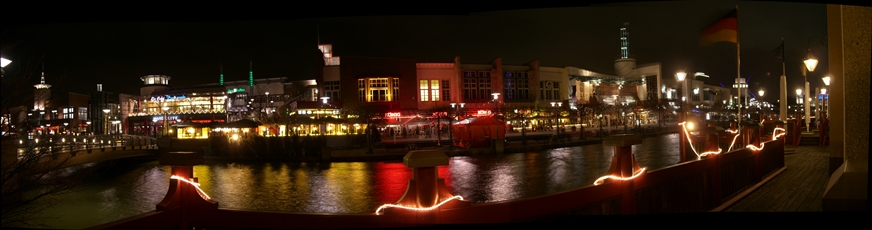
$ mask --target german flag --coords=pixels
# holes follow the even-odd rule
[[[706,27],[701,33],[700,38],[700,46],[707,46],[719,42],[726,42],[737,43],[738,38],[737,35],[737,11],[734,9],[728,14],[722,18]]]

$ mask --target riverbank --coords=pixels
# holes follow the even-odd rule
[[[336,148],[324,147],[321,152],[327,152],[330,156],[322,157],[318,156],[298,157],[243,157],[221,156],[205,156],[205,161],[236,162],[371,162],[375,161],[390,162],[401,162],[406,153],[411,150],[430,149],[440,150],[446,153],[449,157],[460,156],[472,156],[498,153],[495,142],[486,147],[472,148],[465,148],[436,145],[440,142],[444,142],[448,140],[436,140],[436,138],[424,138],[418,139],[410,138],[408,139],[384,140],[380,143],[374,144],[372,153],[368,154],[365,147],[351,148]],[[597,144],[601,144],[604,138],[592,137],[579,138],[580,132],[568,132],[555,140],[554,133],[535,132],[526,134],[523,138],[519,133],[507,134],[507,138],[502,147],[504,154],[519,153],[559,148]],[[662,135],[676,134],[678,130],[670,130],[666,131],[638,134],[644,138]]]

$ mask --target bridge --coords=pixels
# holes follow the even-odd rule
[[[404,164],[413,170],[414,176],[408,183],[405,194],[399,201],[385,205],[369,214],[338,214],[271,212],[229,209],[219,207],[219,203],[199,188],[198,179],[193,174],[193,166],[205,163],[203,157],[195,152],[174,152],[162,155],[159,163],[172,166],[172,175],[167,195],[152,211],[90,228],[95,229],[190,229],[194,228],[223,229],[253,228],[258,229],[390,227],[407,227],[549,221],[581,215],[682,213],[720,210],[739,199],[743,192],[763,183],[784,170],[784,129],[780,127],[773,130],[772,135],[764,135],[760,127],[749,126],[739,130],[718,131],[712,127],[700,129],[695,134],[706,137],[705,143],[698,149],[690,145],[688,153],[697,157],[666,168],[650,171],[637,164],[632,153],[632,146],[643,142],[639,136],[631,134],[610,136],[602,144],[616,148],[610,170],[592,185],[559,193],[525,199],[490,203],[476,204],[450,193],[436,171],[436,167],[447,164],[448,157],[439,150],[411,150],[404,156]],[[728,149],[721,148],[718,141],[727,137],[733,140]],[[685,124],[684,134],[682,138],[690,136]]]
[[[41,136],[24,140],[17,140],[17,145],[7,145],[15,146],[16,150],[4,149],[4,160],[22,160],[29,155],[39,157],[38,162],[42,166],[32,167],[34,170],[63,168],[91,163],[124,158],[150,156],[157,157],[158,144],[155,138],[143,136],[118,135],[79,136],[59,135],[52,136]]]

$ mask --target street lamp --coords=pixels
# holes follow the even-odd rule
[[[686,77],[686,73],[684,71],[680,71],[676,73],[676,79],[681,86],[680,88],[681,90],[681,94],[680,98],[681,98],[679,110],[680,110],[679,119],[681,119],[680,123],[681,122],[683,122],[686,118],[685,119],[684,105],[683,107],[685,97],[684,96],[686,89],[684,82],[684,81]]]
[[[763,115],[765,119],[766,114],[766,108],[765,108],[763,103],[762,98],[764,95],[765,91],[762,89],[761,88],[758,92],[758,94],[761,98],[761,100],[758,100],[760,109],[764,111]],[[761,119],[761,123],[764,120],[764,119]]]
[[[465,105],[465,103],[450,103],[454,115],[451,116],[451,119],[449,119],[449,135],[450,143],[452,143],[448,146],[453,149],[454,144],[453,131],[453,121],[455,117],[459,117],[460,112]]]
[[[813,55],[811,47],[811,42],[814,38],[818,38],[818,42],[823,44],[825,41],[818,37],[814,36],[809,39],[807,45],[808,49],[807,58],[803,61],[809,73],[810,72],[814,72],[818,63],[818,61]],[[806,130],[808,133],[810,130],[810,125],[809,127],[810,121],[810,103],[804,103]],[[805,94],[803,100],[807,100],[810,98],[810,94],[809,83],[805,72],[803,72],[804,80]]]
[[[86,121],[87,127],[87,132],[90,134],[92,132],[91,125],[91,121]]]
[[[109,134],[108,125],[108,114],[110,111],[110,109],[105,109],[101,110],[104,112],[104,125],[103,127],[104,131],[104,135],[108,135]]]
[[[163,132],[162,130],[163,136],[167,136],[168,122],[168,111],[169,107],[165,103],[162,109],[164,111],[163,126]]]
[[[560,107],[562,107],[562,102],[552,102],[550,103],[555,112],[554,111],[555,117],[555,121],[556,129],[555,127],[556,132],[555,136],[555,140],[558,140],[560,132],[560,128],[559,111]]]
[[[5,75],[5,68],[8,64],[12,63],[10,62],[12,61],[5,58],[0,58],[0,77],[4,77]]]

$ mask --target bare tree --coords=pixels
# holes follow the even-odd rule
[[[22,135],[3,135],[2,140],[2,176],[0,180],[2,184],[2,210],[0,214],[2,221],[2,227],[28,226],[26,227],[44,226],[49,219],[41,218],[38,214],[58,203],[53,200],[62,195],[73,191],[88,174],[97,167],[66,167],[72,155],[59,153],[67,146],[58,145],[56,141],[60,137],[44,136],[35,136],[31,139],[26,133],[33,128],[27,118],[9,115],[9,129]],[[27,103],[33,100],[33,94],[28,91],[32,85],[31,79],[40,69],[43,57],[21,63],[3,77],[3,93],[2,104],[4,114],[12,112],[9,108],[28,108]],[[15,44],[2,48],[2,53],[6,53]]]

